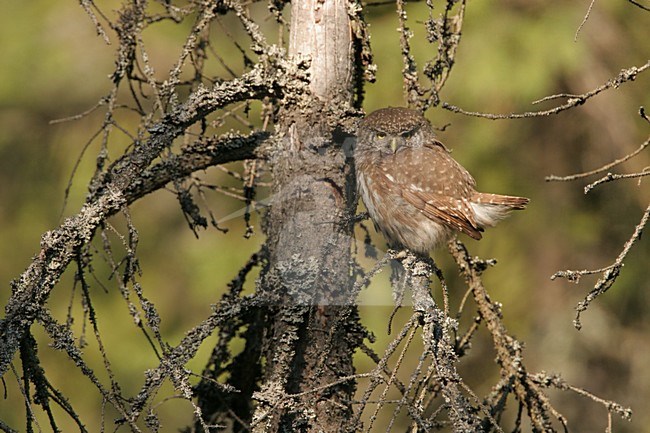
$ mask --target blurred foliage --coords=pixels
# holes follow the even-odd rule
[[[485,281],[494,298],[502,302],[506,324],[525,345],[530,368],[560,372],[569,382],[636,409],[632,423],[615,422],[615,432],[650,432],[650,376],[646,367],[650,352],[650,281],[647,277],[648,237],[635,245],[615,286],[586,312],[581,333],[572,328],[573,308],[596,281],[586,277],[577,285],[548,279],[556,270],[604,267],[613,261],[632,232],[650,198],[648,185],[631,180],[603,185],[587,196],[582,194],[583,183],[545,183],[546,174],[562,175],[592,169],[633,151],[648,135],[648,126],[636,114],[641,105],[650,106],[650,75],[646,73],[633,82],[601,95],[578,108],[554,117],[499,122],[467,117],[434,108],[426,115],[441,128],[440,137],[454,152],[454,156],[475,175],[480,189],[529,196],[530,208],[489,231],[480,243],[468,241],[472,254],[496,258],[501,264],[485,273]],[[0,21],[0,57],[4,59],[0,84],[0,268],[0,301],[4,304],[9,296],[9,281],[18,276],[38,250],[40,235],[80,208],[85,196],[85,185],[94,170],[98,141],[89,141],[103,120],[99,111],[79,120],[54,124],[48,122],[86,111],[109,89],[115,46],[104,44],[78,3],[37,1],[6,3]],[[520,112],[554,105],[549,101],[533,107],[530,102],[558,92],[581,93],[601,85],[625,67],[643,64],[650,56],[648,41],[648,14],[625,1],[598,3],[574,42],[587,3],[510,0],[503,2],[470,2],[455,66],[441,98],[468,110],[498,113]],[[195,237],[189,230],[172,191],[159,191],[135,204],[130,211],[140,238],[138,253],[143,271],[140,282],[163,318],[161,331],[171,345],[190,327],[201,320],[261,240],[258,217],[253,217],[257,235],[245,240],[242,217],[224,222],[228,235],[212,228]],[[99,282],[92,283],[93,299],[113,369],[126,394],[138,392],[144,370],[158,363],[144,336],[135,327],[106,269],[95,269]],[[368,7],[372,46],[378,69],[376,84],[366,85],[366,112],[388,105],[403,105],[397,16],[392,5]],[[64,355],[47,347],[47,338],[35,327],[44,367],[53,384],[64,392],[85,418],[90,431],[99,431],[102,401]],[[372,346],[379,352],[392,338],[386,331],[392,300],[386,271],[361,295],[362,318],[378,339]],[[154,69],[167,72],[176,59],[188,26],[160,24],[143,34]],[[572,431],[603,430],[606,422],[602,409],[585,399],[561,393],[556,406],[569,418]],[[460,368],[477,383],[495,378],[490,345],[479,339]],[[0,419],[20,429],[25,409],[18,385],[10,373],[5,377],[6,395],[0,401]],[[414,55],[421,66],[436,53],[424,40],[425,4],[408,5]],[[73,270],[69,270],[48,304],[56,318],[65,320],[70,302]],[[89,364],[102,365],[90,327],[84,322],[76,293],[74,330],[87,335]],[[240,201],[216,193],[205,200],[218,219],[240,209]],[[164,432],[190,423],[191,410],[185,401],[179,411],[170,402]],[[456,272],[444,250],[434,254],[450,284],[460,286]],[[647,151],[621,168],[628,173],[650,165]],[[189,367],[201,371],[214,340],[209,340]],[[235,74],[242,70],[241,55],[231,46],[227,62]],[[211,168],[202,177],[212,183],[228,183],[227,174]],[[89,143],[74,176],[65,210],[62,202],[71,174],[85,145]],[[401,311],[394,320],[393,333],[408,315]],[[228,69],[215,67],[214,74],[229,78]],[[357,357],[360,369],[370,366],[362,355]],[[376,244],[383,249],[384,241],[370,229]],[[256,123],[257,106],[247,120]],[[370,267],[373,260],[361,258],[363,264]],[[363,233],[357,233],[360,252]]]

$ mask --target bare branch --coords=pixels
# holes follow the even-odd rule
[[[623,157],[609,163],[601,167],[587,172],[570,175],[566,176],[562,176],[550,175],[545,178],[546,181],[571,181],[582,178],[591,176],[608,170],[632,158],[638,154],[646,148],[650,143],[650,137],[645,142],[640,145],[640,147],[631,153]],[[585,190],[585,194],[589,191]]]
[[[587,309],[592,301],[605,292],[612,286],[620,274],[620,271],[624,265],[623,260],[625,259],[631,248],[639,239],[650,217],[650,205],[648,205],[640,221],[637,225],[634,232],[625,244],[623,249],[612,265],[601,269],[593,270],[584,270],[580,271],[572,270],[560,271],[554,274],[551,278],[553,280],[557,278],[564,278],[577,284],[583,275],[588,275],[602,272],[602,275],[594,287],[589,293],[584,300],[579,303],[576,308],[577,313],[574,321],[574,325],[577,329],[581,329],[581,324],[580,319],[581,313]]]
[[[402,73],[405,98],[409,106],[415,106],[423,92],[418,85],[417,66],[414,58],[411,53],[410,42],[409,42],[413,35],[407,24],[407,15],[404,6],[405,0],[397,0],[396,4],[400,27],[399,28],[402,59],[403,64]]]
[[[427,91],[430,95],[423,101],[423,108],[426,109],[431,105],[437,106],[440,101],[439,95],[448,78],[455,63],[456,52],[460,44],[466,6],[466,1],[447,0],[444,11],[437,20],[433,18],[434,2],[428,0],[427,5],[429,9],[429,17],[426,23],[427,39],[430,43],[437,43],[437,56],[426,64],[423,72],[431,81],[431,86]],[[457,11],[454,15],[452,11],[457,7]]]
[[[180,154],[168,157],[161,162],[142,172],[140,176],[132,181],[125,193],[127,201],[129,204],[148,194],[161,188],[175,179],[181,179],[195,172],[213,166],[229,162],[255,158],[259,155],[258,151],[261,143],[271,135],[262,131],[245,136],[230,133],[219,137],[202,138],[191,145],[183,148]]]
[[[581,388],[571,385],[558,375],[534,374],[536,375],[532,375],[532,379],[541,386],[546,387],[554,387],[563,390],[569,390],[592,400],[593,401],[602,405],[606,408],[609,414],[616,413],[624,419],[630,421],[632,414],[632,410],[613,401],[603,399]],[[609,430],[611,433],[611,426]]]
[[[497,355],[497,360],[501,370],[501,377],[512,379],[514,391],[518,401],[525,407],[533,427],[533,431],[554,431],[550,422],[550,414],[554,417],[566,428],[566,419],[551,406],[548,398],[532,379],[523,363],[522,344],[509,335],[500,318],[499,308],[490,298],[482,283],[480,276],[485,264],[472,259],[464,245],[458,241],[449,245],[449,249],[471,289],[480,314],[492,336]]]
[[[75,255],[77,249],[91,240],[98,225],[128,203],[126,193],[154,159],[158,157],[188,126],[215,110],[240,100],[261,98],[268,95],[283,96],[303,88],[302,84],[291,83],[299,68],[294,65],[294,74],[289,78],[274,67],[257,65],[253,70],[239,78],[219,84],[210,89],[201,87],[189,97],[186,103],[177,107],[149,130],[150,136],[142,142],[136,142],[133,150],[120,158],[104,173],[97,177],[90,188],[91,193],[86,204],[76,216],[67,219],[59,228],[44,235],[39,255],[30,266],[12,286],[13,292],[6,309],[7,314],[0,324],[0,376],[5,372],[17,348],[23,332],[34,320],[36,311],[47,301],[50,291],[58,281],[61,275]],[[140,188],[140,194],[146,194],[147,190]],[[280,61],[277,65],[291,65]],[[130,196],[135,199],[137,193]]]
[[[627,0],[627,1],[643,10],[650,12],[650,7],[645,6],[634,0]]]
[[[41,249],[38,255],[19,279],[12,282],[12,295],[5,308],[6,316],[0,322],[0,377],[6,371],[17,349],[24,332],[35,319],[38,312],[47,299],[50,292],[76,254],[77,249],[91,241],[97,225],[110,214],[117,212],[126,202],[122,192],[111,183],[98,200],[83,207],[77,215],[66,219],[58,229],[45,233],[41,241]]]
[[[650,59],[647,63],[640,67],[631,67],[623,70],[615,77],[597,88],[585,93],[569,98],[566,103],[550,109],[531,112],[503,114],[496,114],[467,111],[463,109],[445,102],[442,107],[452,112],[469,116],[478,117],[492,120],[515,119],[538,117],[553,115],[583,104],[589,99],[611,88],[617,88],[622,84],[634,80],[638,74],[645,72],[650,66]]]
[[[586,13],[583,19],[575,33],[574,38],[574,42],[577,41],[578,36],[581,30],[586,23],[592,11],[593,7],[595,3],[595,0],[591,0]]]
[[[111,43],[104,29],[100,23],[92,8],[98,9],[92,0],[80,0],[80,4],[91,20],[95,27],[97,33],[104,41],[108,46]],[[101,16],[101,11],[97,10],[100,12]],[[104,18],[102,14],[103,19]]]
[[[641,178],[650,175],[650,167],[646,167],[642,172],[626,174],[617,174],[609,173],[605,176],[590,184],[584,187],[584,192],[585,194],[589,193],[592,189],[601,184],[610,182],[615,180],[624,179],[637,178]]]

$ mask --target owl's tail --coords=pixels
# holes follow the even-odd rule
[[[506,206],[514,210],[518,210],[525,209],[526,205],[529,203],[529,199],[524,197],[511,196],[476,192],[472,198],[472,202],[479,204],[493,205],[497,205]]]
[[[529,199],[524,197],[511,196],[476,192],[471,200],[471,205],[475,213],[476,222],[481,226],[494,226],[500,220],[504,218],[513,210],[520,210],[525,209],[527,204],[529,203]]]

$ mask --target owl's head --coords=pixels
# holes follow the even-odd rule
[[[405,148],[421,147],[428,141],[432,140],[435,136],[428,120],[417,111],[401,107],[389,107],[372,112],[359,123],[357,147],[357,152],[378,152],[384,155],[394,154]]]

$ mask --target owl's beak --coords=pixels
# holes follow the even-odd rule
[[[398,145],[397,138],[395,137],[391,139],[390,147],[393,153],[397,153],[396,152]]]

